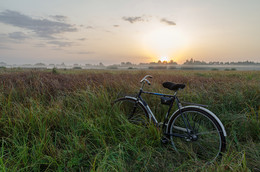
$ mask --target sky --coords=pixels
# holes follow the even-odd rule
[[[63,62],[67,64],[97,64],[101,62],[106,65],[124,62],[131,62],[136,64],[152,62],[173,60],[180,64],[191,58],[205,62],[216,61],[251,61],[260,62],[260,0],[254,0],[175,0],[62,0],[0,0],[0,61],[10,64],[32,64],[40,62],[48,64],[54,63],[59,64]]]

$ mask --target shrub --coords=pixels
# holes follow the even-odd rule
[[[57,68],[54,67],[52,70],[53,75],[54,74],[58,74],[58,72]]]

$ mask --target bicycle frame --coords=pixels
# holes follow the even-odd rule
[[[143,88],[146,82],[149,86],[151,84],[149,80],[145,79],[148,78],[152,78],[152,76],[148,75],[147,75],[139,82],[141,83],[141,87],[139,92],[136,97],[130,96],[125,96],[125,98],[131,99],[136,102],[134,105],[133,110],[131,114],[134,115],[135,112],[139,103],[141,104],[142,108],[144,108],[146,114],[149,118],[150,123],[152,120],[154,124],[159,127],[159,125],[164,124],[162,125],[162,129],[164,132],[165,130],[164,135],[169,136],[186,137],[185,136],[177,134],[172,134],[168,133],[168,124],[172,117],[175,113],[179,112],[183,121],[185,126],[181,127],[175,126],[175,129],[186,132],[190,137],[192,130],[189,129],[193,128],[190,125],[189,119],[187,117],[185,113],[182,113],[182,109],[189,108],[198,108],[210,114],[219,124],[223,131],[224,135],[225,136],[226,136],[226,132],[224,127],[222,123],[216,115],[204,107],[207,107],[207,105],[197,104],[195,103],[183,102],[181,103],[177,96],[177,93],[179,89],[175,91],[173,95],[159,93],[153,92],[143,91]],[[144,93],[145,94],[149,94],[158,96],[169,97],[173,98],[173,99],[169,105],[169,108],[165,116],[163,123],[162,122],[158,122],[155,116],[148,105],[145,101],[140,95]],[[173,105],[174,101],[176,101],[177,108],[178,108],[168,120],[169,115]],[[188,104],[190,106],[182,106],[182,103],[184,104]]]
[[[151,119],[154,123],[154,124],[158,125],[159,123],[156,118],[152,111],[151,110],[149,106],[146,102],[141,96],[142,93],[147,94],[149,94],[159,96],[172,97],[179,103],[180,103],[178,99],[177,97],[176,99],[176,95],[177,93],[176,91],[174,95],[169,95],[160,93],[152,92],[143,91],[143,89],[141,88],[137,97],[136,96],[137,100],[137,102],[140,100],[146,109],[148,113],[150,122],[151,122]],[[165,125],[166,119],[167,119],[171,109],[173,105],[173,102],[172,102],[165,117],[164,123]]]
[[[141,94],[149,94],[157,96],[172,97],[173,99],[173,100],[169,106],[169,108],[165,116],[162,127],[162,130],[166,129],[166,124],[168,121],[168,117],[173,106],[175,100],[179,111],[181,112],[182,105],[180,101],[177,96],[177,91],[172,95],[159,93],[153,92],[143,91],[143,87],[144,85],[143,83],[138,94],[135,98],[136,99],[136,103],[134,106],[132,114],[134,114],[137,106],[138,102],[142,104],[147,112],[149,117],[149,122],[153,121],[153,123],[157,126],[158,126],[163,123],[157,121],[156,117],[155,116],[151,110],[149,106],[146,102],[141,96]],[[192,128],[190,126],[189,120],[185,119],[184,115],[181,113],[183,115],[181,115],[185,125],[185,128],[178,128],[178,130],[182,130],[188,133],[190,133],[191,130],[188,128]],[[206,106],[206,105],[184,102],[184,104],[194,105],[199,106]],[[186,136],[178,134],[173,134],[174,136],[179,137],[186,137]],[[168,136],[170,136],[170,134],[166,132],[164,134]],[[125,97],[129,97],[129,98],[131,97],[127,96]],[[131,98],[133,98],[132,96]]]

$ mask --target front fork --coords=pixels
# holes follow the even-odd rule
[[[131,114],[130,113],[130,118],[132,118],[133,117],[135,112],[138,105],[138,103],[140,99],[141,95],[143,91],[142,87],[143,87],[143,83],[142,86],[138,94],[137,98],[135,103]]]

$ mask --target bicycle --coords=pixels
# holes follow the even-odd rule
[[[183,153],[189,153],[200,159],[212,162],[216,160],[225,151],[226,145],[226,138],[227,134],[223,125],[219,118],[212,112],[204,107],[207,105],[184,102],[181,103],[177,96],[178,91],[185,88],[185,84],[177,84],[170,82],[164,82],[162,86],[175,92],[171,95],[153,92],[148,92],[143,90],[145,83],[151,85],[150,81],[146,78],[153,78],[149,75],[147,75],[140,81],[141,86],[139,93],[135,96],[125,96],[114,101],[123,113],[125,114],[130,122],[140,125],[151,123],[151,120],[157,127],[162,126],[163,135],[161,139],[162,143],[167,143],[170,141],[172,146],[176,152]],[[164,121],[159,123],[147,103],[141,97],[142,94],[147,94],[161,96],[161,103],[170,106],[164,118]],[[175,101],[178,109],[167,119],[174,104]],[[182,106],[182,103],[189,105],[187,106]]]

